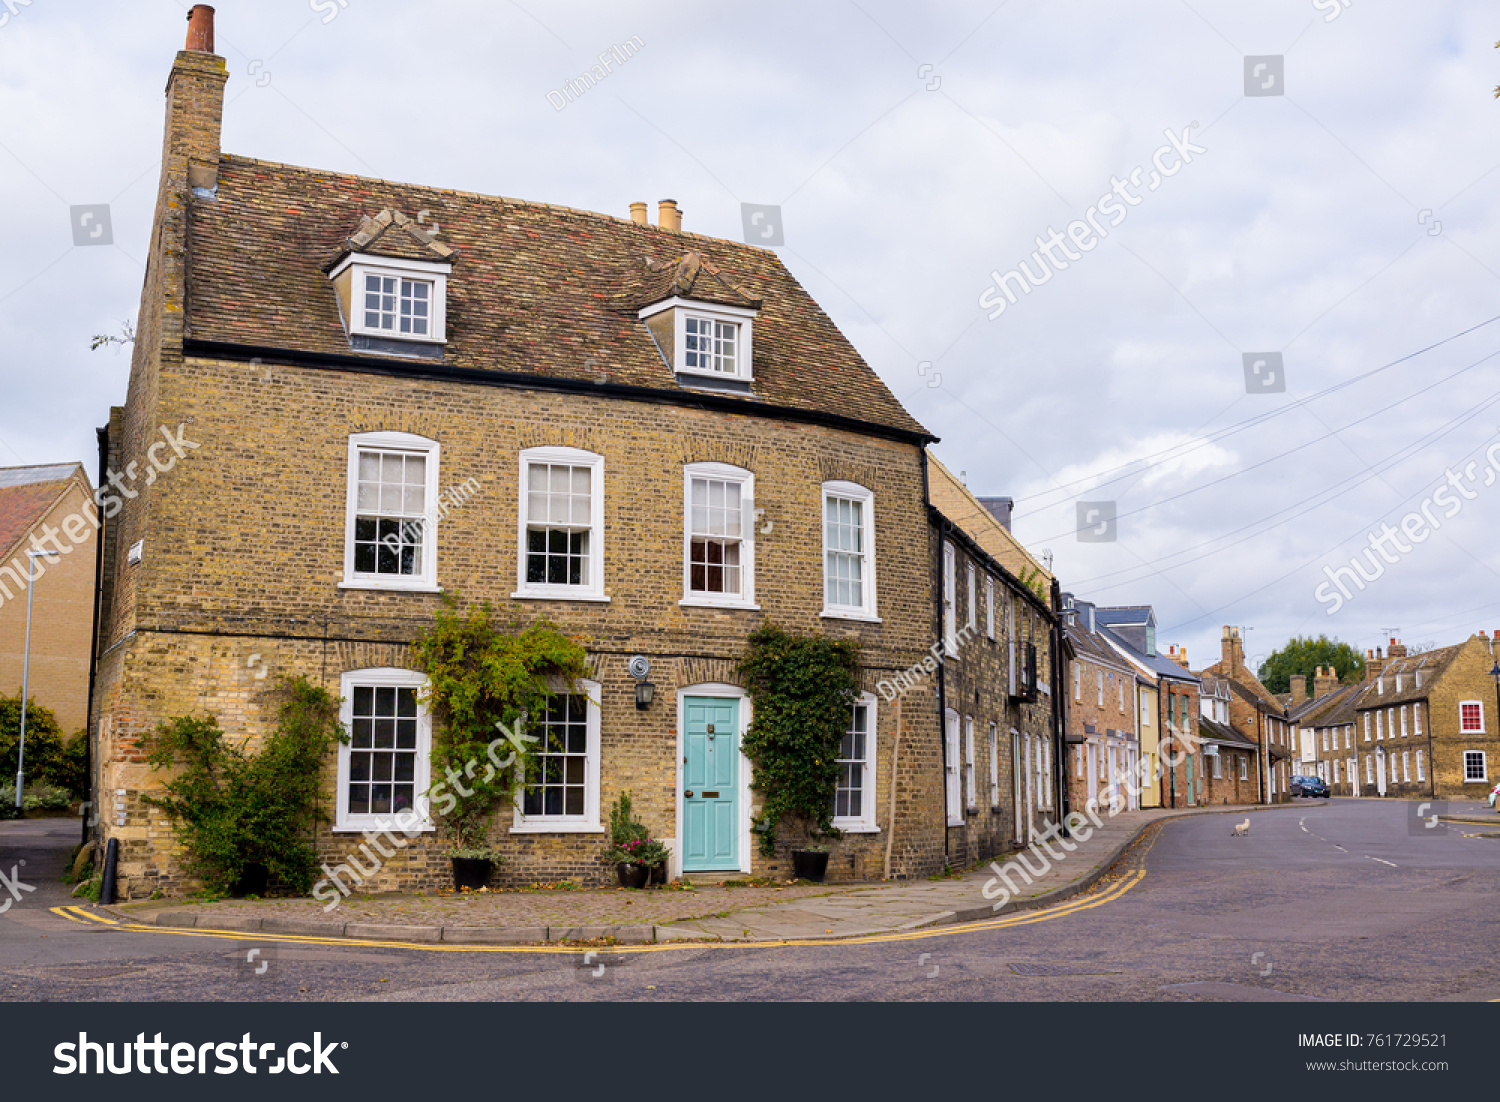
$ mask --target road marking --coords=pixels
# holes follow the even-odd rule
[[[1375,857],[1368,855],[1364,855],[1369,859],[1393,867],[1400,867],[1394,863]]]
[[[1343,847],[1335,844],[1335,848],[1343,852],[1347,853],[1349,851]]]
[[[643,953],[713,949],[764,949],[895,943],[1007,928],[1054,920],[1114,902],[1146,878],[1145,868],[1136,868],[1117,884],[1096,895],[1087,896],[1048,908],[1021,912],[994,919],[899,933],[845,938],[763,942],[692,942],[610,946],[611,953]],[[79,908],[69,908],[95,921],[106,923],[123,932],[165,934],[186,937],[354,947],[407,949],[431,952],[468,952],[541,954],[546,955],[577,954],[578,946],[512,946],[450,945],[298,935],[286,935],[248,931],[192,930],[111,920]]]

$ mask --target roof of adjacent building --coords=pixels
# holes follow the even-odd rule
[[[1466,644],[1461,643],[1387,661],[1378,678],[1365,681],[1369,689],[1356,706],[1357,710],[1382,707],[1426,699],[1432,684],[1446,672]],[[1402,680],[1401,691],[1396,690],[1396,679],[1399,674]],[[1379,691],[1382,678],[1384,691]],[[1419,672],[1422,684],[1417,684]]]
[[[1200,716],[1198,721],[1200,737],[1206,741],[1229,744],[1236,747],[1251,749],[1258,749],[1256,743],[1229,725],[1220,723],[1208,717]]]
[[[1364,686],[1357,685],[1342,685],[1335,691],[1313,699],[1309,702],[1311,706],[1299,710],[1294,718],[1302,727],[1323,727],[1340,726],[1354,722],[1354,707]]]
[[[69,463],[26,467],[0,468],[0,560],[8,560],[13,550],[55,504],[75,479],[82,479],[85,488],[88,483],[81,464]]]
[[[744,399],[795,410],[828,413],[931,439],[771,250],[557,206],[354,176],[226,155],[219,162],[217,200],[195,199],[189,225],[190,279],[185,335],[188,340],[349,357],[351,349],[326,269],[352,250],[453,264],[447,280],[444,366],[552,379],[614,384],[687,394],[636,313],[641,307],[678,293],[714,303],[760,309],[753,328],[753,392]],[[422,362],[387,356],[394,363]]]
[[[1044,579],[1043,592],[1050,595],[1052,576],[1000,522],[929,449],[929,495],[932,505],[953,523],[968,533],[983,550],[1018,578],[1025,578],[1028,585],[1034,587],[1037,576]]]
[[[1131,671],[1131,663],[1126,657],[1114,649],[1103,634],[1103,630],[1099,628],[1092,632],[1076,617],[1070,622],[1065,621],[1065,635],[1073,647],[1077,657],[1105,665],[1117,670]]]
[[[1169,658],[1159,655],[1148,655],[1113,628],[1105,627],[1101,629],[1112,645],[1123,651],[1128,658],[1158,676],[1196,684],[1200,682],[1200,677]]]
[[[1154,610],[1149,604],[1140,606],[1098,606],[1096,612],[1100,621],[1110,626],[1123,625],[1144,625],[1154,623]]]

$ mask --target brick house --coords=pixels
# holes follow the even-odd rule
[[[1057,772],[1060,704],[1053,675],[1058,638],[1053,581],[1011,535],[996,516],[935,458],[929,454],[930,554],[935,601],[934,635],[943,656],[936,672],[943,730],[947,855],[952,866],[966,865],[1030,841],[1035,833],[1062,817]],[[1002,554],[1020,566],[1030,585],[1001,561]]]
[[[122,896],[186,888],[169,826],[140,799],[160,781],[143,762],[142,739],[167,717],[213,712],[231,735],[257,741],[273,715],[268,675],[305,675],[340,696],[354,738],[324,768],[331,822],[316,837],[322,859],[335,866],[401,809],[425,814],[431,734],[409,645],[448,592],[551,621],[587,644],[585,696],[560,700],[545,720],[557,746],[520,801],[496,816],[490,841],[505,854],[496,882],[602,878],[603,811],[621,790],[673,852],[672,872],[788,874],[787,838],[769,859],[752,842],[756,798],[738,741],[753,708],[736,671],[747,633],[766,621],[861,643],[863,688],[844,746],[830,878],[918,877],[972,846],[946,826],[941,690],[931,678],[888,704],[876,688],[929,653],[944,546],[1013,598],[986,664],[1042,694],[966,712],[1028,737],[1044,728],[1048,609],[956,531],[939,540],[927,504],[926,430],[909,415],[771,251],[687,233],[670,199],[652,226],[641,202],[628,218],[257,161],[219,150],[226,63],[212,52],[212,9],[196,6],[168,83],[165,155],[127,399],[107,427],[108,466],[124,470],[167,432],[180,440],[184,459],[128,500],[105,533],[95,717],[97,779],[114,803],[99,840],[119,839]],[[429,815],[412,843],[359,883],[371,891],[449,884],[443,825]],[[646,657],[655,700],[640,707],[631,658]]]
[[[1500,661],[1500,631],[1491,638],[1480,632],[1462,643],[1413,654],[1398,640],[1369,652],[1364,681],[1337,712],[1320,716],[1316,745],[1323,761],[1342,760],[1342,784],[1335,790],[1342,795],[1484,799],[1497,779],[1495,764],[1500,747],[1496,726],[1497,680],[1491,673]],[[1326,729],[1331,747],[1343,735],[1342,753],[1324,749],[1322,735]]]
[[[1257,783],[1259,754],[1257,744],[1234,728],[1229,717],[1233,693],[1227,681],[1205,676],[1200,684],[1198,737],[1205,748],[1201,774],[1204,778],[1202,802],[1206,804],[1252,804],[1257,802],[1259,788]]]
[[[90,648],[94,610],[97,541],[93,490],[81,464],[0,468],[0,695],[20,696],[26,645],[28,582],[33,578],[28,696],[53,712],[65,736],[84,729],[87,725]],[[28,558],[33,549],[47,554]]]
[[[1093,604],[1064,593],[1065,635],[1069,650],[1068,669],[1064,684],[1068,757],[1065,768],[1069,807],[1080,810],[1095,800],[1102,807],[1127,808],[1135,805],[1134,787],[1128,779],[1138,775],[1140,753],[1138,704],[1141,689],[1150,683],[1111,642]]]
[[[1202,671],[1203,675],[1216,677],[1226,682],[1229,689],[1229,725],[1242,736],[1255,744],[1258,750],[1256,800],[1262,804],[1290,801],[1290,779],[1296,772],[1296,756],[1292,728],[1283,705],[1259,680],[1246,664],[1242,639],[1238,627],[1224,626],[1221,640],[1221,660]]]

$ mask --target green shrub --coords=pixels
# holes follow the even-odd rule
[[[67,790],[44,782],[34,783],[27,779],[23,793],[23,806],[25,811],[50,810],[65,810],[71,807],[73,797]],[[14,807],[15,789],[14,782],[0,785],[0,804]]]
[[[86,798],[88,783],[85,766],[87,741],[83,731],[65,739],[52,711],[37,704],[34,698],[29,700],[26,711],[25,772],[28,789],[32,782],[46,782],[68,790],[78,799]],[[0,696],[0,777],[15,778],[19,753],[21,700],[18,693],[15,697]]]
[[[321,764],[331,749],[346,738],[339,720],[339,699],[301,677],[283,682],[277,725],[254,756],[227,741],[215,718],[177,717],[159,726],[148,741],[148,762],[155,770],[178,770],[165,784],[165,796],[146,796],[146,801],[168,814],[186,851],[188,868],[211,893],[228,894],[249,864],[265,865],[273,879],[299,895],[309,891],[318,868],[312,836],[317,822],[328,817],[319,810]]]
[[[739,666],[754,705],[753,718],[743,740],[743,750],[754,766],[753,785],[762,795],[762,812],[757,827],[762,855],[774,856],[777,826],[787,817],[799,823],[808,838],[842,836],[831,821],[839,771],[836,762],[858,690],[858,644],[811,635],[793,635],[768,622],[750,634],[748,651]]]

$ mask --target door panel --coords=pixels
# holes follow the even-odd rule
[[[733,699],[689,697],[684,700],[684,760],[681,770],[683,801],[683,871],[735,871],[739,869],[739,702]]]

